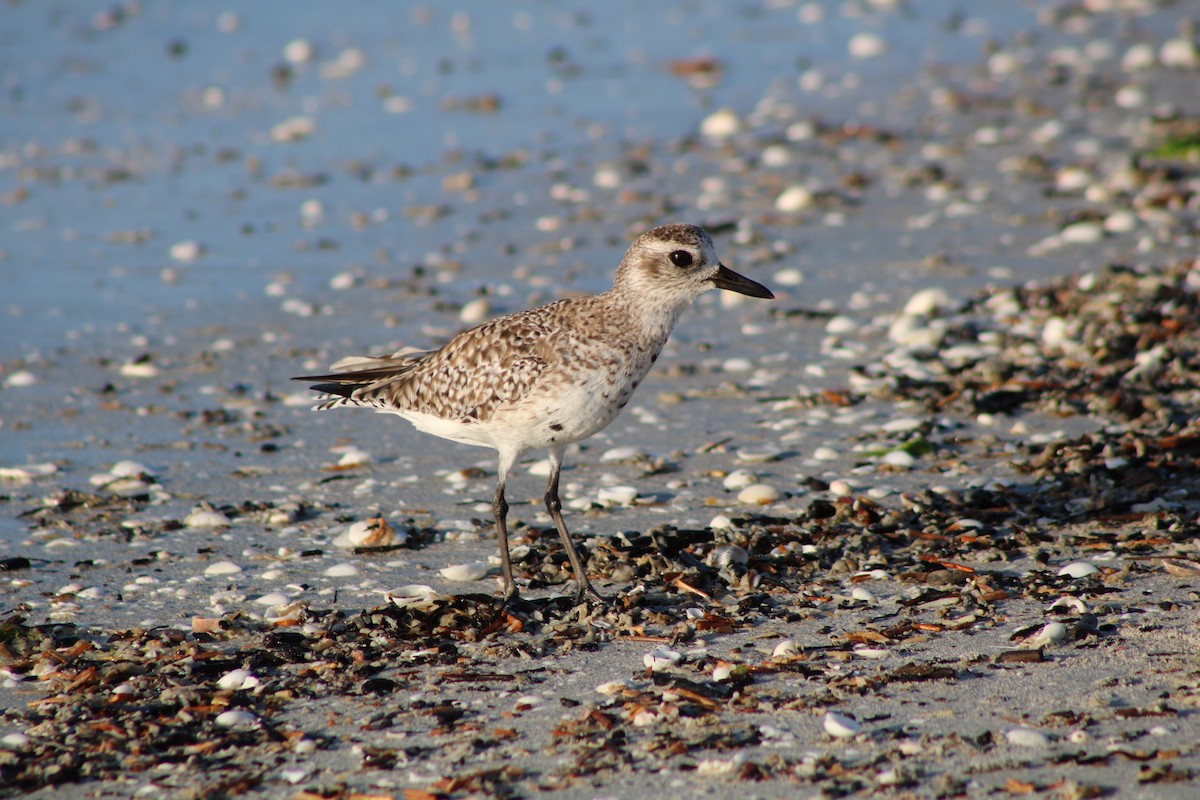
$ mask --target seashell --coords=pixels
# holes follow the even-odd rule
[[[597,686],[595,690],[599,693],[608,696],[613,696],[621,693],[628,689],[632,688],[632,682],[621,680],[615,680],[603,683]]]
[[[851,56],[862,59],[877,57],[887,52],[888,48],[886,40],[876,33],[864,31],[857,33],[851,37],[848,43],[848,51]]]
[[[1061,576],[1068,576],[1072,578],[1084,578],[1099,573],[1099,568],[1089,562],[1081,561],[1076,561],[1063,566],[1057,573]]]
[[[210,564],[204,569],[204,574],[210,576],[216,576],[236,574],[241,572],[242,568],[234,562],[227,560],[221,560]]]
[[[842,456],[838,451],[826,446],[819,446],[813,450],[812,457],[819,461],[832,461],[840,459]]]
[[[634,460],[642,457],[646,454],[634,447],[628,446],[622,446],[609,449],[601,455],[600,460],[606,463],[621,462]]]
[[[261,685],[261,681],[249,669],[239,668],[230,671],[226,673],[218,679],[217,684],[218,688],[233,691],[245,689],[251,689]]]
[[[718,139],[726,138],[738,132],[743,125],[733,110],[723,108],[714,112],[702,120],[700,127],[701,134],[707,137]]]
[[[204,248],[200,243],[190,240],[185,240],[176,243],[171,246],[168,251],[169,257],[173,260],[185,263],[195,261],[204,253]]]
[[[352,446],[344,451],[337,462],[337,466],[342,467],[350,467],[368,464],[373,461],[373,456],[368,452]]]
[[[1023,747],[1029,747],[1044,748],[1048,746],[1050,742],[1049,738],[1044,734],[1038,731],[1027,728],[1016,728],[1008,731],[1005,735],[1006,739],[1010,744]]]
[[[132,460],[122,460],[114,464],[109,470],[109,474],[116,477],[130,477],[137,478],[145,476],[153,476],[154,472],[143,464]]]
[[[198,508],[189,513],[183,521],[186,527],[195,528],[208,528],[223,527],[232,524],[227,516],[212,509]]]
[[[260,596],[253,601],[257,604],[268,606],[276,606],[286,604],[290,602],[290,598],[285,594],[281,592],[272,592]]]
[[[247,728],[257,726],[259,722],[258,717],[249,712],[238,710],[229,710],[217,715],[214,721],[218,726],[229,728]]]
[[[617,505],[632,505],[639,495],[638,491],[635,487],[627,486],[612,486],[610,487],[604,487],[598,490],[597,495],[598,502],[603,506],[609,507]]]
[[[383,517],[374,517],[358,521],[350,525],[348,529],[334,540],[334,545],[343,548],[366,547],[386,547],[396,543],[396,533]],[[401,534],[401,543],[406,539],[406,535]]]
[[[893,467],[907,469],[911,468],[916,465],[917,459],[912,455],[904,450],[898,449],[887,452],[880,460],[882,463]]]
[[[757,482],[757,475],[747,470],[743,470],[739,469],[729,473],[722,482],[724,487],[729,490],[741,490]]]
[[[803,648],[795,639],[784,639],[777,643],[772,652],[773,658],[790,658],[802,654]]]
[[[877,597],[868,589],[862,586],[855,585],[851,590],[851,597],[855,600],[863,601],[869,603],[873,603],[877,602]]]
[[[753,505],[766,505],[775,502],[780,499],[781,493],[775,488],[767,484],[753,484],[743,489],[738,493],[737,498],[738,502]]]
[[[961,303],[950,295],[945,289],[937,288],[927,288],[914,293],[906,303],[902,311],[903,315],[909,317],[934,316],[946,312],[953,312]]]
[[[439,570],[440,574],[448,580],[458,582],[467,582],[480,580],[487,576],[491,569],[490,565],[486,561],[482,562],[471,562],[447,566]]]
[[[844,480],[838,479],[829,482],[829,491],[836,496],[843,497],[848,497],[854,495],[854,490],[850,483]]]
[[[1025,647],[1034,648],[1058,644],[1066,640],[1068,635],[1068,631],[1065,625],[1059,622],[1050,622],[1045,625],[1023,643]]]
[[[1056,600],[1049,606],[1049,610],[1054,611],[1067,611],[1079,614],[1087,613],[1089,609],[1088,605],[1082,599],[1068,595],[1064,595]]]
[[[785,213],[794,213],[809,209],[815,204],[816,199],[814,193],[807,187],[800,185],[794,185],[787,188],[776,197],[775,204],[776,210]]]
[[[861,723],[849,716],[834,711],[830,711],[825,714],[823,721],[823,729],[831,736],[838,739],[851,739],[860,733],[862,729]]]
[[[339,563],[324,570],[323,575],[330,577],[350,577],[358,574],[359,570],[356,565],[349,563]]]
[[[715,548],[711,551],[706,559],[707,564],[717,569],[722,569],[731,565],[741,566],[748,563],[749,555],[745,549],[736,545],[728,545]]]
[[[419,584],[409,584],[385,593],[385,600],[394,605],[404,607],[418,605],[436,596],[436,592],[431,586]]]
[[[643,657],[643,664],[652,672],[657,672],[669,669],[673,667],[681,661],[682,657],[681,653],[664,646],[659,646],[646,653]]]
[[[728,530],[734,528],[735,525],[732,519],[726,515],[721,514],[713,517],[709,524],[710,529],[717,530]]]
[[[722,682],[728,680],[734,673],[737,665],[725,662],[719,662],[714,668],[712,674],[713,681]]]
[[[482,322],[488,318],[492,312],[492,308],[490,302],[485,298],[478,298],[465,303],[459,313],[460,321],[468,325],[474,325]]]
[[[853,654],[858,657],[873,660],[880,660],[889,657],[892,651],[882,648],[860,647],[854,647]]]

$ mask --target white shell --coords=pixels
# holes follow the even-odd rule
[[[1097,574],[1100,570],[1095,565],[1085,561],[1078,561],[1067,564],[1058,571],[1058,575],[1063,576],[1068,576],[1074,578],[1082,578]]]
[[[1059,622],[1050,622],[1025,641],[1025,646],[1034,648],[1061,643],[1067,639],[1068,631],[1065,625]]]
[[[677,664],[681,661],[682,657],[681,653],[664,646],[660,646],[653,649],[643,656],[643,663],[651,672],[656,672],[669,669]]]
[[[253,601],[257,604],[268,606],[276,606],[286,604],[290,602],[290,598],[285,593],[279,592],[272,592],[261,595]]]
[[[862,725],[858,721],[846,715],[829,710],[825,715],[823,722],[824,730],[832,737],[842,739],[850,739],[862,731]]]
[[[214,510],[200,509],[195,509],[184,520],[185,526],[195,528],[206,528],[221,527],[230,525],[230,520],[223,514]]]
[[[242,568],[234,562],[227,560],[223,560],[209,564],[204,571],[205,575],[214,576],[237,574],[241,572]]]
[[[782,640],[774,647],[772,655],[776,658],[789,658],[800,654],[804,651],[802,647],[796,640],[788,638]]]
[[[625,505],[631,505],[637,498],[639,493],[635,487],[629,486],[612,486],[599,489],[597,495],[599,503],[604,506]]]
[[[323,571],[323,575],[330,577],[350,577],[358,574],[358,567],[350,563],[341,563],[332,566]]]
[[[778,489],[767,484],[754,484],[743,489],[738,493],[737,498],[738,502],[745,504],[756,505],[765,505],[775,502],[780,499],[781,495]]]
[[[214,721],[217,725],[229,728],[240,728],[251,727],[257,725],[259,720],[254,714],[245,711],[237,710],[229,710],[217,715]]]
[[[487,576],[491,568],[487,562],[470,562],[447,566],[438,571],[447,580],[458,582],[467,582],[480,580]]]
[[[1009,743],[1017,746],[1030,747],[1037,747],[1044,748],[1048,746],[1050,741],[1046,735],[1038,731],[1027,728],[1018,728],[1010,730],[1006,733],[1006,739]]]
[[[611,696],[619,694],[632,686],[629,681],[619,680],[614,680],[603,683],[597,686],[595,690],[599,693],[607,696]]]
[[[217,685],[220,689],[229,690],[236,690],[254,688],[260,684],[259,679],[249,670],[242,668],[232,670],[224,675],[217,681]]]
[[[741,490],[756,483],[758,479],[755,474],[747,470],[738,469],[733,471],[726,476],[723,481],[723,486],[728,490]]]

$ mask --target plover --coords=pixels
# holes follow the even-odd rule
[[[436,351],[345,358],[332,365],[330,374],[294,378],[317,383],[310,388],[322,394],[317,410],[360,405],[403,417],[421,431],[457,442],[496,449],[498,456],[497,484],[492,503],[503,574],[503,595],[506,601],[518,596],[508,548],[505,488],[510,471],[523,455],[537,449],[549,449],[550,474],[544,500],[575,574],[577,597],[605,601],[592,585],[562,517],[558,486],[565,447],[599,432],[614,420],[657,358],[682,311],[701,294],[715,287],[759,298],[774,298],[771,290],[721,265],[709,235],[698,226],[674,224],[651,229],[634,240],[617,270],[612,288],[598,295],[574,297],[497,318],[460,333]]]

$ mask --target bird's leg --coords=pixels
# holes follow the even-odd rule
[[[550,455],[551,473],[545,497],[546,506],[560,536],[576,578],[576,600],[589,599],[602,605],[607,605],[608,600],[592,586],[587,576],[584,566],[567,529],[561,513],[561,503],[558,492],[562,452],[552,449]]]
[[[502,592],[503,600],[507,604],[519,599],[519,595],[514,579],[508,543],[506,516],[509,508],[505,498],[505,485],[503,475],[498,482],[493,501],[493,509],[503,574],[503,585]]]

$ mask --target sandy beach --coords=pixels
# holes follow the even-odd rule
[[[28,2],[8,6],[0,53],[6,85],[0,144],[0,797],[501,798],[1055,797],[1192,798],[1200,791],[1200,428],[1200,45],[1189,5],[1143,0],[983,4],[777,1],[758,4],[415,4],[302,2],[258,7]],[[563,510],[608,609],[573,604],[568,562],[541,499],[549,467],[542,452],[517,465],[508,493],[520,606],[502,605],[492,517],[494,454],[421,435],[401,420],[354,409],[319,414],[298,375],[325,371],[340,356],[429,347],[496,315],[607,287],[630,240],[651,227],[676,220],[706,227],[724,263],[775,291],[771,302],[710,291],[682,318],[660,359],[616,423],[568,451]]]

